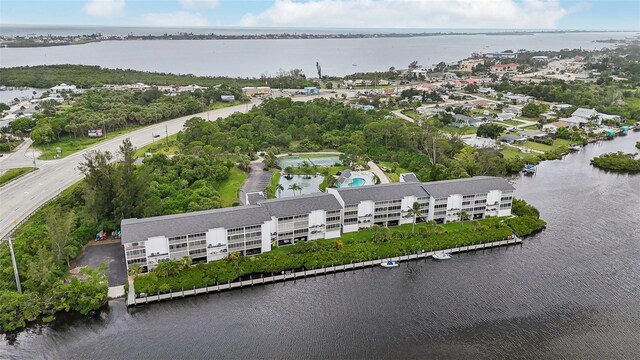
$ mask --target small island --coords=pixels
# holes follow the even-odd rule
[[[620,151],[616,153],[609,153],[601,155],[592,159],[591,162],[592,165],[605,170],[617,172],[640,172],[640,159],[636,158],[638,154],[632,153],[625,153]],[[635,146],[639,146],[638,142]]]

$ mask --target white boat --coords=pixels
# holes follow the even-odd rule
[[[447,260],[452,258],[450,257],[452,257],[450,253],[439,253],[432,255],[432,257],[437,260]]]
[[[583,148],[582,147],[581,145],[573,144],[569,146],[569,150],[572,151],[579,151]]]
[[[390,268],[399,267],[399,262],[397,261],[388,261],[380,264],[382,267],[386,268]]]

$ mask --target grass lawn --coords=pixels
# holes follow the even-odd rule
[[[521,157],[530,163],[537,163],[540,161],[538,155],[534,153],[522,153],[519,149],[507,146],[503,146],[503,147],[500,151],[505,157],[507,159],[517,158],[521,158]]]
[[[145,146],[137,149],[135,153],[135,157],[144,157],[144,154],[148,152],[168,155],[172,155],[178,153],[178,144],[176,140],[177,134],[168,136],[168,146],[166,139],[163,137],[156,139],[154,143]]]
[[[385,174],[389,179],[392,182],[399,182],[399,175],[403,173],[405,173],[410,172],[400,167],[397,167],[395,172],[385,172]],[[389,169],[393,168],[392,162],[385,161],[382,161],[378,162],[379,167],[383,166]]]
[[[35,170],[33,167],[22,167],[24,168],[20,168],[10,169],[8,170],[0,176],[0,186],[5,184],[23,175]]]
[[[538,129],[537,125],[527,125],[529,126],[522,127],[522,129],[527,130],[538,130]]]
[[[234,202],[238,201],[238,195],[241,188],[248,176],[248,173],[237,168],[233,166],[229,173],[229,178],[218,186],[217,189],[220,194],[221,203],[222,207],[227,207],[232,206]]]
[[[477,130],[477,128],[472,126],[468,126],[461,128],[459,128],[451,126],[445,126],[440,128],[439,129],[439,130],[445,133],[447,133],[457,135],[465,135],[476,134]]]
[[[269,200],[270,199],[276,198],[276,193],[279,182],[281,176],[281,172],[279,171],[275,171],[275,169],[271,179],[270,185],[267,187],[266,192],[266,196]]]
[[[213,110],[216,110],[228,107],[239,105],[243,104],[243,102],[238,100],[231,102],[218,102],[206,108],[207,111]]]
[[[553,145],[548,145],[530,141],[525,142],[522,146],[532,149],[545,152],[551,152],[555,150],[556,150],[562,146],[568,146],[572,143],[568,140],[562,139],[558,139],[554,140]]]
[[[405,111],[401,111],[401,113],[415,120],[420,120],[422,117],[423,116],[416,111],[414,110],[403,110]]]
[[[107,132],[107,137],[94,138],[86,137],[81,137],[75,138],[71,136],[63,136],[46,145],[37,145],[36,148],[43,152],[39,159],[44,160],[54,159],[56,155],[56,148],[61,147],[61,158],[82,150],[99,143],[107,139],[110,139],[130,132],[141,128],[141,126],[133,126],[117,130],[111,132]]]
[[[442,225],[424,224],[417,224],[413,233],[411,224],[374,230],[366,229],[357,232],[344,234],[339,239],[325,239],[299,243],[293,246],[275,247],[269,252],[253,257],[240,257],[236,260],[219,260],[199,265],[183,270],[176,276],[162,277],[152,273],[135,278],[135,291],[153,294],[192,288],[235,280],[243,276],[274,273],[279,273],[284,270],[299,269],[309,269],[416,253],[422,250],[427,251],[501,240],[512,234],[514,230],[498,219],[494,218],[472,222],[459,222]],[[374,232],[378,232],[379,236],[374,240]]]
[[[524,122],[516,120],[510,119],[506,120],[501,121],[506,124],[515,126],[524,124]]]

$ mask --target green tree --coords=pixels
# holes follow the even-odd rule
[[[40,144],[45,145],[49,143],[53,140],[54,134],[53,130],[48,120],[42,118],[36,125],[31,132],[31,137],[36,144]]]
[[[113,209],[115,219],[123,219],[132,217],[138,215],[140,211],[140,207],[143,203],[146,193],[146,188],[145,184],[135,172],[135,148],[127,137],[119,148],[119,154],[122,160],[116,164],[115,177],[113,183],[114,188]]]
[[[406,217],[410,217],[413,219],[412,226],[412,234],[415,230],[415,226],[417,218],[423,218],[423,216],[420,205],[418,202],[414,202],[411,207],[407,210]]]
[[[483,124],[478,127],[477,132],[477,136],[479,137],[483,137],[487,138],[496,139],[501,135],[505,128],[501,126],[496,124]]]
[[[95,221],[99,222],[110,218],[114,211],[113,201],[116,195],[114,190],[115,174],[114,168],[109,163],[112,158],[111,153],[98,151],[93,150],[84,155],[84,161],[80,163],[78,167],[85,176],[84,185],[84,197],[87,208],[93,216]]]
[[[294,183],[290,185],[289,185],[288,189],[293,191],[294,194],[294,196],[296,191],[300,191],[301,194],[302,188],[298,183]]]
[[[75,226],[75,210],[72,210],[63,212],[60,206],[55,206],[50,209],[46,218],[46,224],[48,235],[51,241],[55,261],[65,260],[68,267],[70,262],[69,253],[69,247],[70,235]]]

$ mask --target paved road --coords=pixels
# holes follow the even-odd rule
[[[260,105],[261,100],[252,98],[251,103],[186,116],[143,128],[100,143],[94,146],[61,159],[44,161],[35,160],[39,170],[14,181],[0,189],[0,242],[19,223],[25,219],[36,210],[68,187],[80,180],[83,176],[77,167],[83,159],[83,155],[91,150],[98,150],[115,152],[125,138],[129,138],[135,147],[142,147],[153,142],[152,134],[172,135],[182,130],[185,121],[192,117],[197,116],[211,120],[227,117],[235,112],[247,112],[251,107]],[[309,101],[321,97],[328,98],[335,97],[336,94],[327,93],[313,96],[295,96],[292,101]],[[0,165],[0,169],[8,168],[3,161]],[[353,95],[348,93],[348,97]]]
[[[374,163],[374,162],[370,161],[366,164],[370,167],[370,170],[379,178],[380,182],[380,184],[386,184],[390,183],[390,182],[388,178],[384,172]]]
[[[393,110],[392,113],[402,119],[408,121],[412,123],[416,122],[415,121],[414,119],[402,113],[401,110]]]
[[[78,164],[83,160],[83,155],[90,150],[98,150],[115,152],[125,138],[129,138],[134,146],[139,147],[147,145],[153,142],[152,134],[172,135],[182,130],[184,124],[187,119],[197,116],[207,119],[206,112],[174,119],[144,128],[100,143],[90,148],[61,159],[45,161],[36,161],[39,170],[8,184],[0,190],[0,239],[2,239],[15,227],[15,223],[22,221],[34,211],[68,187],[80,180],[83,176],[77,168]],[[249,107],[245,104],[207,112],[211,120],[228,116],[237,111],[246,112]],[[0,168],[6,168],[5,161],[0,164]]]

